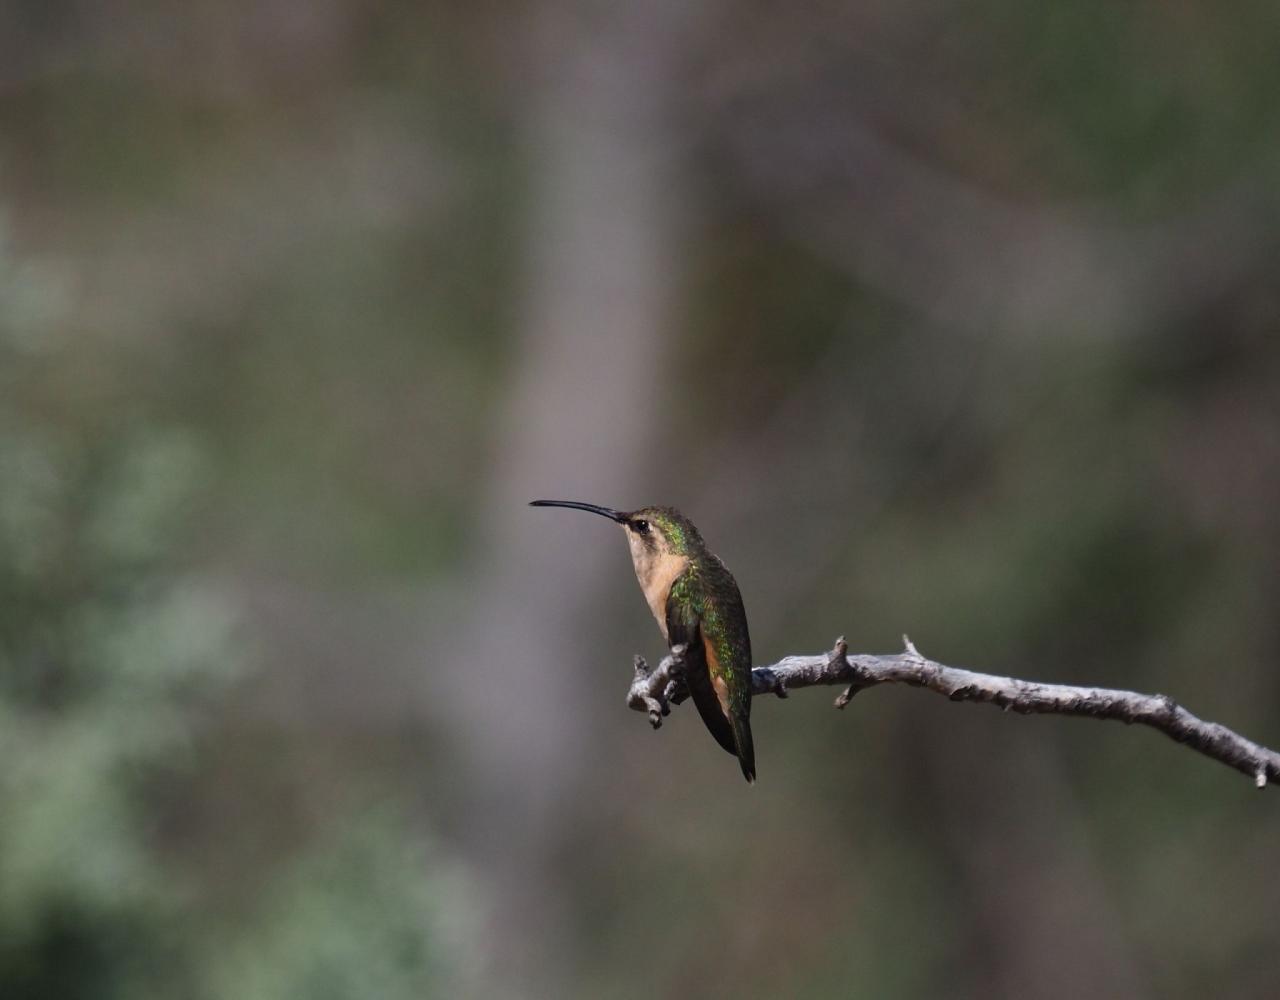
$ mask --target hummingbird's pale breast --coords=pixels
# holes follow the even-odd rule
[[[664,547],[653,546],[631,532],[626,533],[637,578],[649,606],[662,632],[664,639],[669,641],[667,621],[667,602],[672,584],[689,565],[689,558],[685,555],[672,553]]]

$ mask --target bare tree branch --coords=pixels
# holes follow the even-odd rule
[[[1219,724],[1199,719],[1168,696],[1103,688],[1033,682],[950,667],[928,659],[904,636],[905,652],[893,655],[850,654],[842,636],[828,654],[788,657],[770,665],[753,669],[753,695],[774,694],[785,698],[790,689],[819,685],[847,685],[834,704],[842,710],[859,691],[881,684],[900,683],[928,689],[956,701],[988,703],[1024,714],[1056,714],[1115,720],[1149,726],[1198,751],[1251,777],[1259,789],[1280,781],[1280,753],[1260,745]],[[641,656],[635,657],[635,675],[628,694],[629,707],[647,713],[654,728],[688,695],[683,678],[683,646],[677,646],[652,671]]]

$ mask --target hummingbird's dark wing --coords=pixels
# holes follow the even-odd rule
[[[713,686],[706,655],[706,644],[702,634],[698,604],[689,577],[692,570],[687,570],[673,582],[667,601],[666,614],[668,641],[670,645],[684,644],[687,650],[684,654],[686,681],[693,700],[705,725],[723,749],[734,756],[738,755],[731,724],[723,709]]]
[[[752,657],[746,616],[738,588],[731,574],[716,556],[709,554],[707,559],[700,561],[699,570],[701,584],[700,620],[709,675],[719,703],[730,724],[744,777],[751,782],[755,777],[755,762],[750,720],[752,673]]]
[[[702,720],[721,747],[738,758],[745,779],[755,781],[755,758],[749,719],[751,694],[751,656],[745,616],[737,587],[728,571],[713,556],[709,562],[690,566],[671,584],[666,603],[666,619],[669,644],[685,643],[686,682]]]

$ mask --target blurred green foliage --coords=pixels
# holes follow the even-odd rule
[[[232,619],[223,602],[172,564],[170,551],[178,523],[201,489],[200,450],[189,436],[145,426],[99,424],[89,412],[49,420],[60,404],[56,377],[62,352],[56,291],[34,268],[19,268],[8,251],[0,255],[0,365],[6,390],[0,398],[0,813],[0,992],[7,996],[129,996],[170,985],[179,937],[172,922],[183,895],[156,856],[155,811],[146,798],[158,774],[184,769],[203,707],[234,675],[238,655],[229,641]]]
[[[428,858],[420,848],[421,842],[394,813],[376,809],[298,858],[269,888],[253,923],[227,955],[217,958],[215,996],[259,1000],[295,996],[334,1000],[364,996],[408,998],[456,995],[458,965],[463,960],[458,941],[450,941],[448,928],[465,922],[465,899],[440,860]]]
[[[429,937],[441,897],[430,880],[405,874],[427,866],[404,820],[385,808],[327,825],[328,841],[308,846],[267,874],[263,893],[242,910],[211,914],[200,904],[201,879],[165,836],[185,784],[196,776],[210,726],[231,682],[243,677],[247,654],[229,598],[185,565],[182,538],[210,483],[210,464],[198,436],[141,417],[79,407],[50,419],[63,404],[59,373],[67,369],[56,283],[0,252],[0,561],[0,995],[14,1000],[167,997],[425,997],[444,981],[451,961]]]

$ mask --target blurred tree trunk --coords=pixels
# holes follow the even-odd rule
[[[557,884],[556,863],[599,725],[591,719],[588,669],[602,665],[590,643],[606,584],[624,585],[622,541],[597,524],[557,522],[525,506],[530,499],[562,496],[622,505],[641,495],[654,445],[681,241],[681,178],[670,121],[672,66],[689,39],[690,5],[666,3],[629,8],[563,6],[557,18],[541,8],[528,146],[533,191],[527,228],[526,289],[506,407],[492,435],[500,444],[482,506],[483,548],[467,602],[473,613],[452,660],[460,689],[452,706],[458,746],[467,748],[465,841],[489,886],[492,922],[486,953],[493,957],[497,982],[509,994],[559,995],[566,980],[571,886]],[[504,609],[504,621],[493,621],[490,609]]]

